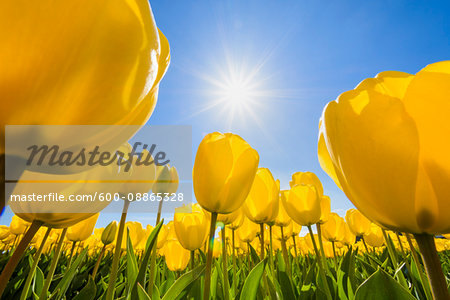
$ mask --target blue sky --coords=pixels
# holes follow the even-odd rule
[[[260,155],[260,166],[270,168],[275,178],[281,179],[281,188],[287,188],[292,173],[299,171],[311,171],[317,174],[323,183],[325,194],[331,195],[331,209],[342,215],[353,205],[321,169],[317,159],[317,144],[318,122],[324,105],[345,91],[353,88],[362,80],[387,69],[415,73],[429,63],[449,59],[450,47],[450,6],[449,1],[258,1],[151,1],[153,12],[158,26],[168,38],[171,48],[171,65],[161,84],[158,102],[149,124],[170,124],[193,125],[193,156],[204,134],[215,131],[232,132],[241,135]],[[227,86],[236,81],[245,83],[247,96],[243,101],[233,104],[217,100],[227,93]],[[154,217],[138,215],[128,217],[144,224],[154,223]],[[118,219],[119,215],[105,214],[99,218],[98,226],[105,226],[111,219]],[[1,218],[0,224],[9,224],[12,214],[7,211]],[[231,119],[233,109],[239,112]]]

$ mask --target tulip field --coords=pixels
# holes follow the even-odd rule
[[[275,221],[264,225],[253,223],[240,211],[227,219],[218,222],[221,232],[214,240],[212,265],[210,281],[210,297],[214,299],[431,299],[431,291],[415,240],[412,236],[383,230],[366,219],[355,210],[348,211],[346,220],[333,213],[323,212],[320,218],[329,219],[315,225],[323,232],[321,238],[316,234],[299,237],[301,227],[290,220],[283,208]],[[190,212],[176,213],[173,221],[143,228],[141,223],[130,221],[125,223],[126,234],[122,242],[114,291],[114,299],[202,299],[205,288],[205,272],[207,257],[207,224],[211,215],[195,204]],[[115,220],[105,228],[94,228],[98,216],[96,215],[68,229],[40,229],[23,255],[3,293],[2,299],[105,299],[111,280],[111,267],[115,253],[118,224]],[[2,252],[0,268],[4,268],[30,224],[15,216],[10,227],[2,226],[0,233]],[[436,242],[444,273],[450,274],[449,239],[439,238]],[[326,210],[328,198],[324,198],[323,206]],[[150,271],[154,272],[152,281]],[[361,234],[357,240],[355,234]]]
[[[198,300],[335,300],[450,300],[450,61],[435,61],[448,54],[448,37],[441,8],[435,10],[413,5],[395,4],[395,11],[386,14],[390,1],[365,6],[306,2],[280,4],[275,1],[224,1],[217,10],[204,8],[218,1],[203,3],[160,1],[154,11],[147,0],[116,0],[0,1],[0,102],[0,225],[0,299],[41,300],[115,300]],[[429,64],[413,74],[387,70],[357,82],[380,65],[414,70],[426,60]],[[227,65],[213,77],[202,70],[217,63]],[[174,74],[166,75],[171,59],[176,61]],[[402,55],[397,61],[386,54],[397,51]],[[229,29],[232,34],[230,39],[217,40]],[[246,45],[261,57],[240,50]],[[433,38],[430,28],[437,28],[433,34],[444,34],[444,38]],[[269,65],[275,68],[264,76],[260,75]],[[411,26],[421,26],[420,30],[406,32]],[[199,84],[214,86],[213,92]],[[150,119],[155,109],[160,115]],[[415,19],[424,12],[426,19]]]

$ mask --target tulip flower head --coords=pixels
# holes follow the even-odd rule
[[[350,209],[348,210],[347,210],[345,218],[349,227],[350,231],[355,235],[358,236],[362,236],[368,232],[369,232],[371,224],[370,220],[369,220],[359,211],[355,209]]]
[[[190,251],[193,251],[202,247],[207,237],[208,231],[208,227],[209,223],[207,218],[203,211],[195,210],[191,209],[191,212],[185,210],[190,210],[184,207],[183,207],[175,210],[174,219],[173,223],[177,239],[184,248]]]
[[[257,169],[259,161],[259,155],[247,142],[237,135],[229,133],[223,134],[215,132],[205,136],[198,148],[193,169],[193,177],[194,193],[199,204],[205,209],[210,212],[225,214],[231,213],[239,208],[245,200],[251,188]]]
[[[93,231],[99,215],[98,213],[94,215],[68,228],[66,236],[68,240],[77,242],[86,240],[91,235]]]
[[[318,223],[320,221],[321,213],[321,198],[315,186],[310,184],[299,184],[292,187],[287,198],[282,198],[283,204],[289,216],[297,223],[303,226],[307,226]]]
[[[274,222],[279,213],[279,180],[275,181],[269,169],[265,168],[258,168],[253,184],[246,200],[243,206],[244,211],[247,217],[248,218],[255,223],[267,223]]]
[[[450,128],[447,123],[449,107],[450,61],[443,61],[426,66],[415,75],[393,71],[383,72],[372,78],[365,79],[353,90],[347,91],[326,106],[321,117],[318,149],[319,161],[322,167],[361,212],[379,225],[400,232],[436,234],[450,232],[450,205],[448,199],[450,192],[450,143],[445,137],[450,136]]]

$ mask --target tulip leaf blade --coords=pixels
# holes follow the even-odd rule
[[[386,300],[390,299],[395,300],[411,300],[415,299],[409,292],[409,291],[402,286],[394,279],[388,274],[380,268],[359,286],[355,294],[355,300]]]
[[[265,267],[267,262],[267,258],[265,258],[265,259],[261,261],[251,270],[244,283],[240,297],[241,300],[257,299],[256,298],[256,297],[259,285],[264,272]]]
[[[204,271],[206,266],[203,264],[186,273],[177,279],[173,284],[167,291],[162,299],[163,300],[173,300],[178,298],[182,292],[196,280],[197,280]]]
[[[96,293],[97,291],[96,286],[92,278],[92,276],[89,276],[87,285],[82,289],[78,295],[73,298],[73,300],[88,300],[95,299]]]
[[[138,299],[141,300],[151,300],[150,296],[149,296],[143,288],[140,283],[137,283],[137,291]]]
[[[129,285],[129,293],[131,290],[132,284],[134,283],[138,274],[138,265],[136,257],[134,253],[134,251],[130,236],[129,228],[127,228],[127,241],[126,245],[127,251],[126,257],[127,265],[126,270],[127,274],[127,278]]]
[[[33,286],[33,292],[34,292],[38,295],[40,295],[41,292],[44,284],[44,275],[41,269],[37,266],[36,268],[34,285]]]
[[[137,294],[138,290],[137,288],[138,282],[142,286],[144,283],[145,276],[147,269],[152,250],[157,240],[157,236],[164,222],[163,218],[158,224],[152,231],[148,238],[146,243],[145,252],[140,265],[137,275],[134,279],[132,286],[131,294],[131,298],[134,299],[138,296]]]
[[[89,248],[87,246],[76,259],[75,261],[66,272],[64,276],[58,284],[54,290],[58,293],[56,299],[61,299],[65,294],[77,270],[81,263],[84,259],[88,252]]]

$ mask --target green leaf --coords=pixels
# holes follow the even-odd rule
[[[284,272],[280,271],[278,275],[279,277],[279,283],[281,288],[282,294],[283,292],[284,299],[295,299],[296,297],[294,296],[292,284],[286,272]]]
[[[127,281],[129,285],[128,290],[129,294],[131,292],[131,288],[135,282],[136,279],[138,274],[138,265],[136,257],[134,253],[133,246],[131,241],[129,232],[129,228],[127,228],[127,241],[126,245],[127,249],[126,259],[127,261],[126,269],[127,277]]]
[[[265,259],[258,263],[251,271],[247,277],[244,283],[244,285],[239,299],[246,300],[256,299],[257,291],[267,262],[267,258],[265,258]]]
[[[359,286],[356,292],[355,296],[355,300],[411,300],[415,299],[411,294],[386,272],[379,268],[375,273],[371,275],[368,279]]]
[[[37,265],[36,269],[34,283],[33,288],[33,292],[37,294],[38,295],[40,295],[44,284],[44,277],[43,273],[39,267]]]
[[[151,300],[150,296],[149,296],[140,284],[138,282],[137,287],[137,291],[138,299],[141,300]]]
[[[147,241],[144,255],[138,272],[136,271],[137,275],[132,282],[131,298],[134,299],[138,296],[137,293],[137,286],[138,282],[142,287],[144,284],[145,276],[148,266],[149,261],[152,251],[154,245],[157,239],[157,236],[162,226],[164,218],[152,231]],[[137,263],[136,265],[136,269],[137,271]]]
[[[58,293],[56,299],[61,299],[65,294],[73,278],[78,267],[81,263],[85,257],[88,251],[88,248],[86,247],[77,258],[75,261],[71,266],[66,272],[64,276],[58,284],[54,290]]]
[[[89,276],[88,282],[86,286],[82,289],[78,295],[73,298],[73,300],[90,300],[95,299],[96,293],[97,291],[96,286],[91,276]]]
[[[156,299],[160,299],[160,295],[158,287],[154,284],[153,283],[152,295],[151,299],[156,300]],[[140,284],[139,285],[140,287]]]
[[[179,278],[174,283],[165,294],[163,298],[161,299],[166,300],[172,300],[177,299],[177,298],[185,289],[187,287],[192,283],[199,278],[199,276],[203,273],[205,269],[205,265],[201,265],[186,273]]]

